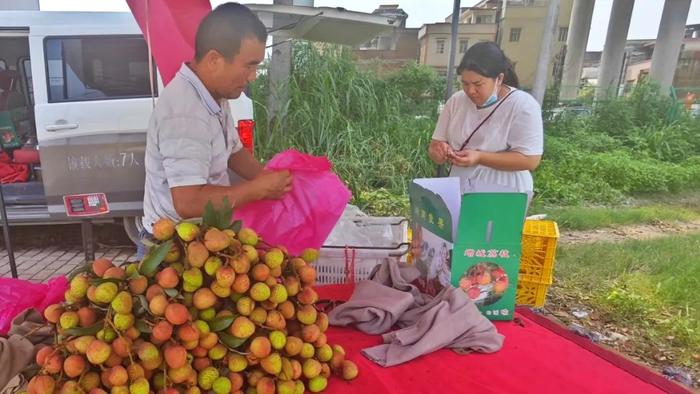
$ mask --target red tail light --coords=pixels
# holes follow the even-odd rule
[[[246,150],[247,149],[253,155],[254,141],[254,135],[255,121],[250,119],[238,120],[238,132],[240,140]]]

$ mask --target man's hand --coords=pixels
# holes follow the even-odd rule
[[[254,179],[251,182],[259,193],[259,199],[279,199],[292,189],[292,177],[289,171],[285,170],[283,171],[273,171],[275,172],[263,171]]]
[[[265,199],[279,199],[287,192],[291,190],[292,177],[288,171],[262,172],[252,180],[231,186],[207,185],[199,185],[175,187],[170,189],[175,210],[179,216],[185,219],[196,217],[200,217],[203,213],[205,205],[210,201],[216,206],[220,206],[225,198],[236,206],[240,206],[250,202]]]
[[[480,151],[466,149],[461,151],[457,151],[449,155],[448,160],[454,165],[465,167],[472,167],[480,164]]]

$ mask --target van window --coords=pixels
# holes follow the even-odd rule
[[[148,50],[144,39],[140,36],[83,36],[81,37],[50,37],[45,39],[45,53],[49,102],[83,101],[143,97],[151,97],[150,79],[148,68]],[[152,73],[154,80],[156,74],[155,65]],[[154,81],[154,94],[157,88]]]

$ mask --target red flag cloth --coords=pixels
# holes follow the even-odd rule
[[[183,63],[193,58],[194,54],[196,32],[200,22],[211,10],[210,0],[126,0],[144,36],[148,40],[150,32],[150,42],[152,53],[165,86],[170,81]]]
[[[330,327],[326,333],[329,343],[342,345],[346,352],[346,358],[355,362],[359,369],[359,375],[355,380],[347,382],[335,377],[331,379],[325,392],[329,394],[360,393],[364,394],[447,393],[612,393],[692,393],[681,386],[632,361],[572,333],[565,328],[525,308],[518,308],[515,322],[495,322],[498,331],[506,337],[502,350],[492,354],[472,354],[460,355],[448,349],[443,349],[394,367],[384,368],[361,355],[360,350],[381,344],[381,336],[368,335],[350,327]],[[352,292],[352,285],[329,285],[316,287],[320,300],[347,300]]]

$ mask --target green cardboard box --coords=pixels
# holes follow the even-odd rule
[[[448,284],[460,288],[472,298],[485,316],[493,320],[509,320],[513,317],[521,248],[521,235],[528,199],[528,194],[515,192],[493,185],[479,184],[461,185],[458,178],[426,178],[414,180],[409,187],[412,222],[412,252],[413,260],[422,275],[417,284],[420,289],[429,294],[435,294]]]

